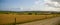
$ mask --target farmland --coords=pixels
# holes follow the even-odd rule
[[[18,23],[16,24],[21,23],[29,22],[33,21],[45,19],[56,17],[59,17],[60,15],[60,14],[53,14],[49,13],[47,14],[43,13],[45,14],[39,12],[39,13],[36,14],[36,11],[35,13],[33,12],[0,12],[0,24],[9,24]]]

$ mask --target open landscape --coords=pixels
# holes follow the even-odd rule
[[[37,11],[36,13],[34,12],[18,12],[20,13],[16,12],[18,13],[14,12],[5,12],[1,13],[0,11],[1,15],[0,13],[0,25],[10,25],[19,24],[23,24],[24,23],[36,21],[46,19],[57,17],[59,17],[60,15],[60,14],[57,13],[53,14],[49,13],[49,14],[45,12],[44,13],[44,14],[39,12],[39,15]]]
[[[0,0],[0,25],[60,25],[60,0]]]

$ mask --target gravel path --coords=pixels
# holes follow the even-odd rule
[[[27,23],[21,24],[16,24],[19,25],[56,25],[60,24],[60,17],[56,17],[54,18],[48,19],[36,21]]]

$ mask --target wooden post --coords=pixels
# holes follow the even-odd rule
[[[16,25],[16,16],[14,20],[15,20],[15,21],[14,25]]]

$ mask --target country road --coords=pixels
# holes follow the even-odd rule
[[[21,24],[16,24],[19,25],[58,25],[59,24],[60,25],[60,17],[56,17],[54,18],[48,19],[36,21],[27,23]]]

